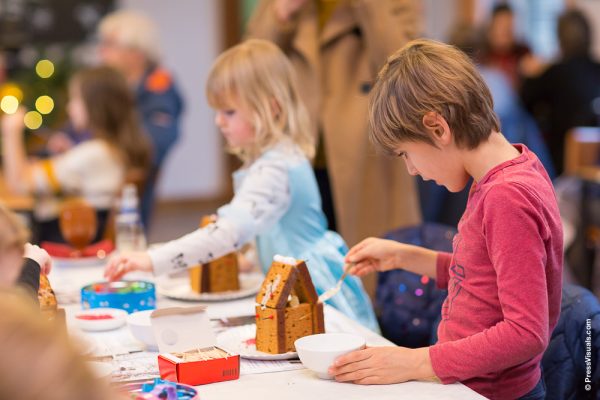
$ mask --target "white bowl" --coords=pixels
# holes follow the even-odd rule
[[[151,324],[150,314],[155,310],[146,310],[132,313],[127,316],[127,323],[132,334],[136,339],[145,344],[148,351],[158,351],[158,346],[156,342]]]
[[[123,310],[114,308],[94,308],[78,311],[75,315],[75,323],[82,329],[88,331],[105,331],[119,328],[125,324],[127,312]]]
[[[336,358],[347,353],[365,348],[366,342],[364,338],[355,334],[339,333],[326,333],[314,335],[306,336],[295,341],[295,346],[301,361],[305,367],[315,372],[320,379],[334,379],[327,371]]]

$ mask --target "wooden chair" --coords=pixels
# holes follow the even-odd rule
[[[577,127],[569,131],[565,139],[565,159],[564,170],[565,174],[575,176],[581,179],[580,227],[576,227],[577,231],[575,242],[567,253],[567,258],[570,262],[572,271],[577,279],[583,286],[596,292],[600,291],[600,268],[595,265],[599,263],[600,251],[600,221],[597,219],[600,187],[600,127]]]
[[[584,175],[584,177],[600,177],[600,127],[577,127],[570,130],[566,135],[565,142],[564,173],[570,175]]]

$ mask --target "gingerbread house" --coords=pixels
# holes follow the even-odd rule
[[[41,314],[45,318],[50,321],[54,321],[60,329],[63,329],[66,333],[66,326],[65,309],[58,307],[56,296],[46,275],[40,274],[40,283],[37,295],[39,301]]]
[[[324,332],[323,304],[318,302],[318,296],[305,263],[298,260],[276,256],[256,298],[256,349],[265,353],[277,354],[295,351],[294,342],[299,338],[310,335]]]
[[[234,252],[213,260],[213,261],[190,268],[189,271],[190,283],[192,291],[198,293],[211,293],[238,290],[240,289],[239,278],[239,273],[237,253]],[[202,217],[200,226],[204,227],[214,222],[214,219],[209,216]]]

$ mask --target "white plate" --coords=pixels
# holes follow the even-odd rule
[[[218,346],[234,354],[239,354],[242,358],[260,360],[281,360],[298,358],[297,352],[289,352],[281,354],[273,354],[257,351],[254,340],[256,335],[256,328],[255,324],[250,324],[228,329],[217,336],[217,340]]]
[[[93,309],[88,309],[79,311],[74,315],[75,322],[82,330],[91,331],[106,331],[116,329],[124,325],[128,314],[124,310],[112,308],[95,308]],[[80,317],[85,315],[109,315],[113,318],[105,319],[81,319]]]
[[[197,293],[192,291],[190,286],[189,277],[185,276],[180,278],[156,280],[156,289],[157,293],[170,298],[178,300],[191,301],[219,301],[239,299],[255,295],[260,289],[265,276],[261,273],[243,273],[239,275],[240,285],[240,290],[212,293]]]

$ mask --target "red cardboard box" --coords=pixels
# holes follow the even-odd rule
[[[239,379],[240,365],[240,357],[217,347],[213,347],[227,353],[225,357],[206,360],[194,361],[185,361],[181,358],[171,353],[165,353],[158,356],[159,369],[161,378],[167,380],[195,386],[210,383]]]
[[[151,313],[151,321],[153,332],[158,344],[159,352],[158,361],[161,378],[167,380],[195,386],[210,383],[238,379],[240,370],[240,356],[215,346],[216,339],[210,325],[205,306],[193,306],[191,307],[175,307],[156,310]]]

